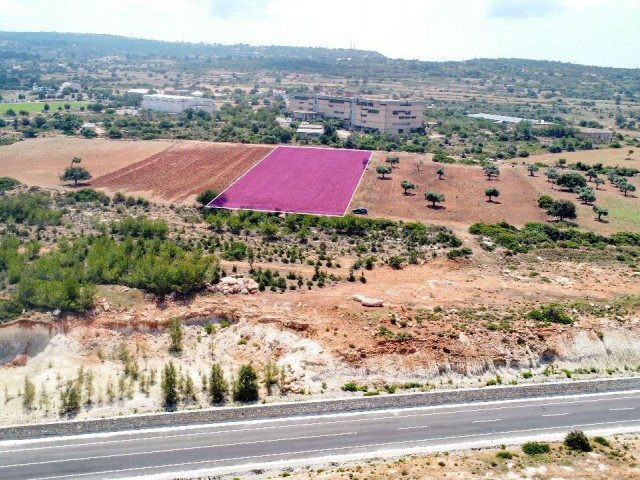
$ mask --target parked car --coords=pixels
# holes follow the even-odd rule
[[[355,208],[351,211],[355,214],[365,215],[369,213],[368,212],[367,208],[363,207],[357,207],[359,208]]]

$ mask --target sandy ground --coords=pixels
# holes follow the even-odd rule
[[[65,168],[69,166],[73,157],[79,157],[82,161],[81,166],[86,167],[95,178],[119,169],[169,148],[173,143],[169,141],[117,141],[101,139],[85,139],[58,136],[30,139],[0,148],[0,176],[7,176],[15,178],[28,185],[34,185],[51,188],[59,188],[63,185],[59,178]]]
[[[622,435],[608,438],[610,446],[603,446],[592,441],[594,451],[589,453],[571,453],[559,443],[551,443],[551,453],[538,456],[528,456],[517,446],[507,446],[504,451],[497,448],[478,451],[444,453],[433,455],[418,455],[357,462],[350,462],[339,467],[335,464],[319,467],[309,467],[265,472],[248,478],[274,478],[278,476],[286,476],[295,480],[304,479],[332,480],[357,478],[370,480],[393,479],[434,480],[445,479],[463,480],[474,478],[484,478],[494,480],[604,480],[611,479],[628,480],[640,478],[640,470],[637,459],[640,454],[640,442],[637,435]],[[499,452],[510,452],[513,458],[507,459],[498,457]]]
[[[546,164],[553,165],[558,159],[563,158],[567,160],[567,164],[576,163],[579,161],[589,164],[601,163],[605,166],[616,166],[634,168],[640,169],[640,152],[635,149],[635,153],[630,156],[630,160],[626,160],[630,148],[623,147],[618,149],[583,150],[574,152],[563,152],[556,154],[546,154],[530,156],[527,160],[533,162],[541,162]]]

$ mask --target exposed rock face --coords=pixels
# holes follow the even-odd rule
[[[219,292],[228,295],[234,295],[239,294],[246,295],[258,293],[258,289],[259,285],[251,278],[237,277],[239,278],[227,276],[228,277],[223,277],[218,285],[212,285],[206,288],[210,291]]]

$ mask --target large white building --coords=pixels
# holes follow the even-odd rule
[[[337,97],[309,94],[293,94],[289,101],[289,109],[293,112],[294,118],[305,120],[313,119],[318,116],[336,119],[348,128],[355,130],[370,131],[393,134],[404,133],[409,133],[423,126],[423,118],[424,104],[419,102],[404,100],[384,100],[355,97]]]
[[[213,99],[209,98],[204,98],[184,96],[160,94],[143,95],[142,108],[150,110],[172,113],[180,113],[189,108],[196,110],[203,110],[210,113],[215,112],[215,107]]]

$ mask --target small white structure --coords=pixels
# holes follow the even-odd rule
[[[60,93],[61,92],[68,88],[72,90],[77,92],[81,92],[82,88],[80,84],[75,82],[63,82],[59,88]]]
[[[193,91],[195,92],[191,92],[191,96],[195,97],[199,97],[200,98],[204,97],[204,92],[200,91]]]
[[[190,108],[196,110],[203,110],[210,113],[215,112],[215,106],[212,98],[203,98],[184,96],[160,94],[143,95],[142,108],[150,110],[172,113],[180,113]]]
[[[127,91],[127,93],[132,94],[138,94],[145,95],[149,94],[149,89],[141,88],[132,88]]]
[[[309,138],[318,138],[323,135],[324,131],[324,126],[321,124],[311,124],[307,122],[301,122],[296,132],[300,137]]]
[[[93,131],[95,132],[97,129],[97,127],[95,123],[87,122],[82,125],[81,128],[82,131],[88,130]]]

